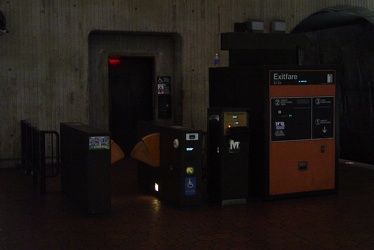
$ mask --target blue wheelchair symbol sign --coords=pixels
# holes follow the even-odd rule
[[[185,195],[196,195],[196,177],[186,177],[185,180]]]

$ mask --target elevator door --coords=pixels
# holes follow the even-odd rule
[[[154,57],[128,57],[110,56],[108,59],[109,97],[109,127],[112,138],[121,148],[127,156],[137,142],[136,129],[137,121],[148,121],[153,120],[154,113],[153,100],[153,89],[154,67]]]

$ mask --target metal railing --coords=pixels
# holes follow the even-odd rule
[[[55,177],[59,175],[60,171],[60,140],[59,135],[56,131],[50,130],[41,130],[34,126],[29,122],[23,119],[21,123],[22,157],[22,164],[25,169],[25,174],[33,176],[33,181],[39,184],[39,189],[40,193],[46,193],[46,177]]]

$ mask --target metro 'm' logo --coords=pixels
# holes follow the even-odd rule
[[[240,151],[240,141],[235,141],[231,139],[229,141],[229,153],[239,153]]]

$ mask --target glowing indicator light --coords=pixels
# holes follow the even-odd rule
[[[156,182],[154,188],[157,193],[159,191],[159,187],[157,183]]]
[[[121,63],[120,58],[114,57],[109,57],[108,60],[111,65],[116,65],[120,63],[120,61]]]

